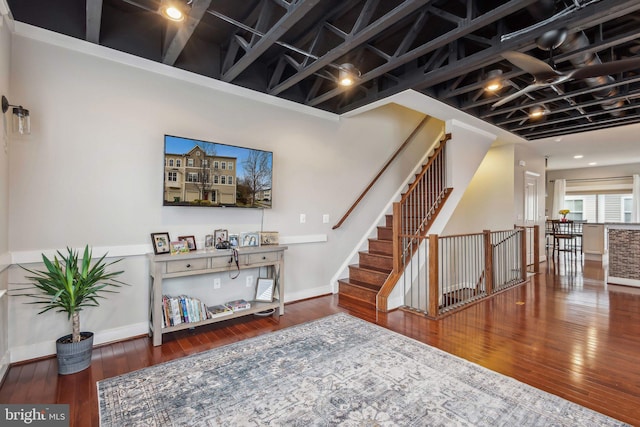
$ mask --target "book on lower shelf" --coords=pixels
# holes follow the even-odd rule
[[[235,312],[250,309],[251,307],[251,303],[243,299],[240,299],[236,300],[230,301],[225,304],[227,306]]]
[[[218,305],[211,306],[207,308],[211,318],[214,318],[221,317],[233,314],[233,310],[229,307],[227,305],[222,304]]]
[[[176,326],[182,323],[193,323],[203,321],[209,318],[209,313],[204,303],[198,299],[184,295],[176,296],[163,295],[162,324],[163,328],[172,326]]]

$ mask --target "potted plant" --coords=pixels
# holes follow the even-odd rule
[[[90,366],[93,343],[93,332],[80,332],[80,311],[87,307],[99,307],[99,298],[104,298],[103,293],[117,293],[113,288],[121,287],[124,283],[116,279],[123,271],[108,272],[106,268],[122,260],[121,259],[111,262],[105,262],[106,253],[91,266],[92,252],[88,245],[84,249],[83,257],[79,259],[78,251],[67,247],[67,254],[62,254],[59,250],[60,261],[56,255],[52,261],[42,254],[46,270],[32,270],[22,266],[20,267],[32,275],[24,277],[33,283],[38,292],[18,294],[36,299],[28,304],[40,304],[43,308],[38,314],[53,310],[67,314],[68,319],[72,321],[72,333],[57,339],[56,344],[59,374],[72,374],[85,369]]]

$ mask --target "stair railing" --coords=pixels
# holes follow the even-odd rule
[[[451,134],[446,134],[440,141],[440,143],[416,177],[399,202],[393,203],[393,269],[389,277],[383,285],[377,297],[377,308],[381,311],[387,311],[387,304],[388,298],[402,273],[408,261],[419,248],[420,238],[425,236],[428,229],[442,207],[444,202],[451,192],[451,188],[447,187],[446,182],[447,171],[446,166],[446,143],[451,138]]]
[[[498,231],[485,231],[480,233],[450,236],[440,236],[432,234],[427,236],[416,236],[410,250],[412,256],[405,269],[403,288],[405,303],[404,309],[419,312],[434,319],[458,310],[469,304],[488,297],[495,293],[524,282],[526,278],[526,232],[523,227],[514,230]]]
[[[423,119],[403,143],[388,160],[377,174],[367,186],[360,195],[343,216],[331,229],[338,229],[346,220],[355,209],[369,191],[388,168],[391,164],[408,145],[415,136],[424,126],[432,116],[425,116]]]

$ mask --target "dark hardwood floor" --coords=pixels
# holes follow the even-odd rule
[[[338,297],[333,295],[287,304],[285,315],[278,319],[251,317],[236,319],[166,336],[161,347],[153,347],[150,338],[144,337],[102,346],[94,350],[92,366],[83,372],[59,377],[54,358],[12,366],[0,390],[0,403],[69,403],[72,416],[71,426],[98,426],[96,381],[287,327],[342,311],[375,323],[582,405],[631,424],[640,425],[640,289],[605,285],[605,272],[598,262],[577,262],[542,265],[543,271],[528,283],[509,290],[439,321],[431,321],[421,316],[399,310],[386,314],[348,304],[339,305]]]

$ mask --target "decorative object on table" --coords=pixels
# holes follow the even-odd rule
[[[205,250],[208,251],[214,249],[214,235],[206,235],[205,238]]]
[[[305,425],[488,426],[551,426],[622,426],[626,424],[569,401],[377,325],[339,312],[332,316],[267,333],[207,351],[99,381],[97,385],[100,426],[156,425],[244,425],[277,426]]]
[[[259,232],[244,232],[240,234],[240,245],[243,247],[252,247],[259,246],[260,239]]]
[[[570,210],[568,209],[561,209],[560,211],[559,209],[559,214],[563,215],[563,218],[562,216],[561,221],[566,222],[567,220],[566,216],[570,213]]]
[[[194,236],[179,236],[178,239],[180,241],[185,241],[187,244],[189,251],[193,251],[197,250],[196,242]]]
[[[265,232],[260,232],[260,245],[277,245],[279,241],[279,233],[276,231],[263,231]]]
[[[271,278],[258,278],[256,289],[255,301],[266,302],[272,302],[274,293],[275,285],[275,280]]]
[[[19,266],[32,275],[24,277],[32,282],[38,292],[30,288],[23,288],[19,291],[29,290],[28,293],[15,294],[18,296],[25,296],[36,299],[28,304],[39,304],[44,308],[38,314],[53,310],[67,314],[67,319],[72,321],[72,333],[56,339],[56,345],[59,374],[72,374],[83,370],[90,366],[94,336],[93,332],[81,332],[79,312],[88,307],[99,307],[98,298],[104,298],[103,293],[117,293],[113,288],[118,288],[127,284],[116,279],[124,271],[114,271],[108,272],[107,268],[122,260],[120,259],[110,262],[105,262],[106,253],[91,266],[92,250],[86,244],[81,260],[77,250],[67,247],[67,254],[62,254],[59,250],[51,261],[42,253],[42,257],[46,270],[34,270]]]
[[[173,255],[181,254],[190,252],[189,251],[189,247],[186,241],[172,241],[174,242],[170,242],[170,254]]]
[[[239,235],[237,234],[230,234],[229,237],[230,246],[233,248],[237,248],[239,245]]]
[[[155,255],[170,253],[170,240],[169,233],[165,232],[160,233],[151,233],[151,237],[154,250]]]
[[[229,243],[227,242],[229,241],[228,232],[226,229],[219,229],[214,231],[214,243],[216,248],[219,249],[229,249],[231,244],[227,245],[223,244],[225,242]]]

